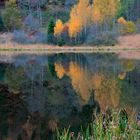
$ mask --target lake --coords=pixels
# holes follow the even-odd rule
[[[109,53],[82,53],[76,54],[72,53],[62,54],[28,54],[20,53],[22,54],[11,55],[1,54],[0,57],[0,140],[19,140],[23,139],[27,140],[34,139],[39,140],[54,139],[54,132],[56,128],[62,128],[71,126],[71,130],[78,130],[82,125],[85,126],[94,118],[93,112],[96,113],[103,112],[108,109],[125,109],[128,115],[134,117],[140,109],[140,60],[138,57],[134,58],[130,57],[125,57],[121,54]]]

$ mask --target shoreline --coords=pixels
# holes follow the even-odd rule
[[[118,45],[114,46],[60,46],[62,47],[58,46],[54,46],[38,44],[28,45],[24,45],[12,43],[8,44],[0,44],[0,52],[12,51],[15,52],[37,52],[60,53],[81,53],[79,52],[84,53],[82,52],[92,53],[101,52],[108,53],[127,51],[140,51],[140,47],[135,47],[134,45],[134,47]]]
[[[114,46],[90,46],[86,45],[76,46],[59,46],[44,44],[20,44],[12,41],[12,39],[8,39],[8,36],[11,36],[9,35],[7,35],[7,41],[3,43],[0,43],[0,52],[4,52],[8,51],[19,52],[37,52],[54,53],[87,53],[95,53],[93,52],[107,53],[116,52],[114,53],[120,52],[127,51],[125,52],[136,51],[140,51],[140,34],[134,34],[136,35],[132,35],[120,36],[118,39],[118,44],[117,44]]]

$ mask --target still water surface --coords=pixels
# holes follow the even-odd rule
[[[140,107],[140,59],[119,58],[118,54],[60,54],[38,55],[19,54],[21,55],[11,55],[13,56],[0,55],[0,140],[22,140],[39,139],[43,140],[48,139],[55,139],[52,135],[56,127],[61,128],[71,126],[73,130],[77,130],[82,125],[86,125],[93,117],[93,111],[97,112],[104,111],[108,108],[120,109],[125,108],[128,114],[132,116],[136,114]]]

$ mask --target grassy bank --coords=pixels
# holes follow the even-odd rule
[[[86,53],[87,51],[87,53],[94,52],[114,52],[131,51],[140,51],[140,47],[133,47],[117,45],[115,46],[93,46],[95,47],[91,46],[60,46],[62,47],[58,46],[52,46],[39,44],[29,45],[13,44],[0,44],[0,49],[1,53],[3,51],[19,51],[30,52],[28,51],[37,52],[42,52],[63,53],[72,53],[76,52],[78,53],[82,52]]]
[[[109,113],[97,115],[95,120],[90,123],[88,127],[84,129],[84,128],[81,127],[81,132],[80,130],[78,134],[71,132],[70,127],[69,129],[65,129],[57,132],[57,139],[60,140],[139,140],[140,138],[140,127],[138,123],[139,122],[134,121],[134,119],[128,117],[125,111],[118,111],[120,112],[115,111],[111,114]]]
[[[75,52],[80,53],[100,52],[114,52],[131,51],[140,51],[140,34],[135,34],[137,35],[132,35],[122,36],[118,38],[118,44],[114,46],[89,46],[85,45],[77,46],[57,46],[45,44],[21,44],[14,42],[10,39],[6,43],[0,44],[0,51],[8,51],[21,52],[19,51],[28,52],[38,52],[61,53],[68,53]],[[8,36],[11,36],[8,33],[6,38],[11,38]]]

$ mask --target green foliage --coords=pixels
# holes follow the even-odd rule
[[[130,19],[130,14],[132,14],[131,11],[132,7],[134,3],[134,0],[120,0],[120,6],[118,11],[118,15],[117,13],[118,17],[123,17],[128,20],[129,19],[130,21],[129,17]]]
[[[47,39],[48,43],[54,43],[54,30],[55,24],[53,19],[51,19],[49,23],[47,32],[48,34],[48,38]]]
[[[0,15],[0,32],[4,30],[4,24]]]
[[[54,34],[54,30],[55,24],[53,19],[51,19],[48,26],[48,32],[47,30],[48,34]]]
[[[14,0],[9,0],[6,4],[6,6],[2,13],[2,16],[5,27],[9,30],[20,28],[22,24],[21,17],[21,13],[16,4],[16,1]]]
[[[120,33],[123,34],[131,34],[136,33],[137,29],[135,23],[131,21],[127,21],[126,24],[124,24],[120,25]]]
[[[133,23],[135,22],[129,21],[128,20],[126,28],[126,32],[129,34],[137,32],[136,31],[136,25]]]
[[[71,131],[70,133],[70,129],[69,127],[67,131],[65,128],[63,132],[62,130],[61,132],[57,130],[57,140],[64,140],[79,139],[83,139],[88,140],[92,139],[99,140],[110,140],[114,139],[118,140],[120,139],[135,140],[133,139],[138,140],[140,137],[140,132],[138,126],[138,124],[130,118],[128,121],[127,115],[124,110],[120,111],[113,111],[108,117],[107,113],[104,119],[103,114],[98,115],[95,120],[88,125],[86,129],[82,129],[78,135],[73,132],[73,136],[72,133]]]
[[[58,39],[57,44],[58,46],[62,46],[66,44],[65,43],[64,39],[60,38],[61,39]]]

